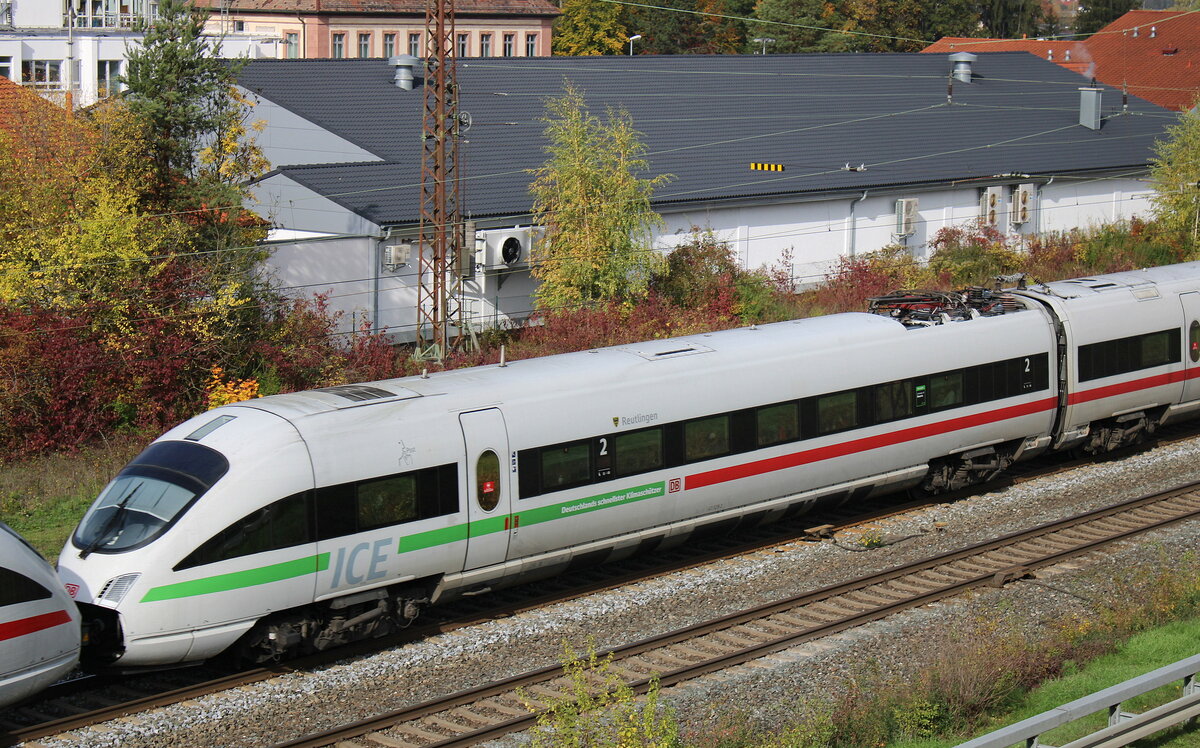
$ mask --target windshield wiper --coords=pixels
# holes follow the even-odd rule
[[[114,529],[119,518],[123,516],[128,503],[141,487],[145,481],[139,481],[115,506],[115,510],[102,529],[80,552],[79,558],[83,559],[96,550]]]

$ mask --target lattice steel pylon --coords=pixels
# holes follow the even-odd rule
[[[455,54],[455,0],[426,0],[426,40],[419,246],[419,281],[417,307],[417,352],[419,357],[439,360],[461,341],[464,329],[461,277],[456,267],[464,239],[460,208],[459,135],[460,124]]]

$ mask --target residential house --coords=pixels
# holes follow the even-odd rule
[[[923,52],[935,54],[962,52],[1026,51],[1126,92],[1172,110],[1185,110],[1193,106],[1200,91],[1200,13],[1166,10],[1131,10],[1084,40],[1066,39],[1017,40],[946,37],[927,47]]]
[[[800,284],[818,281],[840,260],[898,242],[923,259],[937,230],[981,220],[1017,237],[1128,218],[1148,208],[1146,174],[1155,142],[1176,115],[1135,97],[1123,104],[1120,92],[1024,52],[1000,52],[957,61],[929,54],[831,55],[658,56],[465,60],[458,65],[459,105],[472,122],[460,144],[463,179],[462,211],[476,233],[478,266],[464,284],[469,315],[480,327],[526,316],[531,308],[530,245],[535,263],[538,232],[530,229],[530,171],[545,162],[545,102],[570,81],[585,93],[590,110],[601,117],[609,107],[626,110],[645,140],[650,175],[674,175],[654,196],[653,207],[664,217],[654,245],[664,251],[688,239],[694,227],[713,231],[747,268],[785,265]],[[365,322],[411,339],[415,328],[423,98],[421,65],[410,72],[379,59],[251,61],[240,74],[240,84],[259,99],[256,114],[266,124],[259,141],[275,169],[255,184],[256,210],[277,228],[272,270],[281,286],[326,294],[348,328]],[[411,91],[396,83],[415,77]]]
[[[400,55],[425,56],[425,24],[426,2],[422,0],[193,0],[213,12],[209,27],[213,32],[231,35],[273,36],[281,41],[277,56],[284,58],[351,58],[390,57]],[[550,0],[455,0],[455,52],[458,57],[530,57],[550,55],[552,21],[561,13]]]

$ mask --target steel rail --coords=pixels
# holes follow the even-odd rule
[[[767,621],[779,631],[781,613],[796,621],[811,621],[810,625],[794,625],[795,630],[677,667],[652,668],[649,674],[623,679],[635,693],[644,693],[653,682],[668,686],[745,663],[797,645],[985,585],[1001,585],[1032,571],[1162,527],[1200,516],[1200,482],[1082,514],[849,582],[838,584],[599,653],[600,658],[611,656],[616,671],[636,672],[646,667],[626,665],[640,655],[642,662],[671,647],[690,642],[692,652],[721,647],[705,640],[703,647],[693,644],[719,632],[729,638],[750,637],[738,628]],[[305,748],[330,745],[352,738],[390,746],[411,745],[425,748],[470,745],[533,726],[539,717],[537,710],[503,719],[489,719],[467,708],[476,704],[482,712],[495,711],[496,699],[506,695],[508,704],[521,703],[513,694],[519,688],[543,687],[536,700],[548,705],[555,688],[547,685],[563,677],[563,668],[555,664],[508,679],[280,744],[274,748]],[[872,588],[887,588],[894,597],[902,588],[886,586],[902,579],[908,587],[928,586],[931,573],[946,579],[926,591],[907,594],[904,598],[871,606],[863,601]],[[816,603],[825,603],[824,610],[867,606],[820,622],[821,615],[804,610]],[[1068,545],[1060,550],[1034,551],[1031,541],[1052,538],[1055,546]],[[462,722],[460,734],[440,736],[420,720],[433,718],[437,729],[449,731]],[[408,739],[382,730],[408,731]],[[860,593],[849,603],[844,596],[850,593]],[[1138,511],[1154,506],[1155,512]]]

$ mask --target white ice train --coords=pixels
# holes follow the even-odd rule
[[[58,568],[83,612],[91,663],[154,667],[209,658],[230,648],[253,661],[322,648],[389,630],[415,616],[421,606],[686,540],[694,533],[777,519],[823,500],[849,501],[897,489],[947,490],[993,476],[1012,462],[1052,449],[1111,450],[1200,407],[1200,264],[1194,263],[957,297],[892,299],[873,313],[842,314],[407,378],[274,396],[214,409],[165,433],[122,470],[98,498],[62,552]]]
[[[80,614],[50,564],[7,525],[0,521],[0,707],[8,706],[41,690],[68,674],[76,665],[80,650]]]

